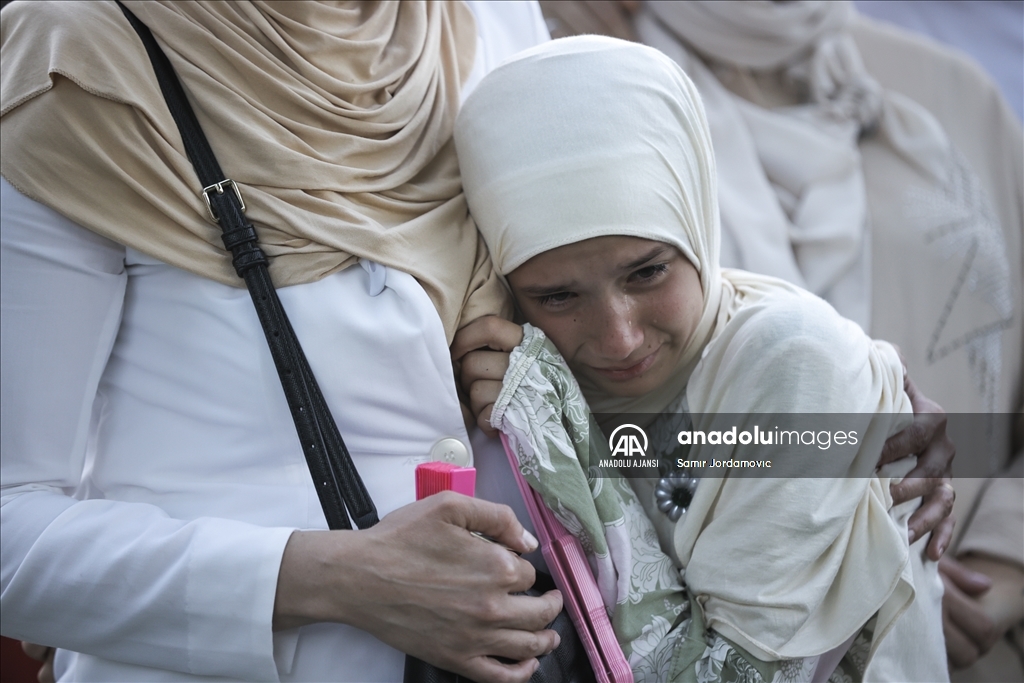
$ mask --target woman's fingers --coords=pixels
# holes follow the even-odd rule
[[[502,381],[509,365],[510,354],[504,351],[472,350],[464,354],[458,363],[460,367],[458,371],[460,386],[468,397],[469,408],[479,427],[489,436],[494,436],[496,431],[490,424],[491,407],[496,402],[502,388]],[[455,350],[453,345],[453,355]]]
[[[501,634],[499,638],[505,642],[493,644],[493,649],[500,649],[508,653],[502,661],[490,656],[479,656],[466,662],[467,675],[477,680],[490,681],[527,681],[536,669],[539,663],[537,658],[553,651],[560,643],[560,638],[554,630],[545,630],[531,634],[525,634],[520,631],[509,631]]]
[[[37,679],[38,683],[54,683],[55,679],[53,667],[55,648],[36,644],[26,641],[22,641],[21,645],[24,653],[29,657],[34,660],[42,662],[42,665],[37,673]]]
[[[479,414],[476,420],[477,425],[485,435],[491,438],[494,438],[498,436],[498,430],[491,426],[490,421],[493,409],[493,403],[485,407]]]
[[[563,600],[560,591],[552,590],[540,596],[510,595],[512,616],[507,626],[515,631],[510,631],[524,648],[515,658],[525,658],[548,652],[557,646],[558,636],[556,632],[548,628],[562,610]]]
[[[26,641],[22,641],[21,646],[24,653],[33,660],[43,662],[53,649],[47,646],[40,645]]]
[[[524,683],[530,680],[539,665],[539,661],[535,658],[507,663],[498,660],[488,656],[478,656],[466,662],[465,676],[476,681],[492,683]]]
[[[951,499],[955,496],[950,483],[952,459],[955,454],[955,449],[943,429],[942,434],[937,436],[919,453],[917,463],[899,484],[893,485],[891,489],[895,505],[943,489],[947,493],[942,497]]]
[[[464,356],[461,374],[461,380],[468,396],[469,406],[478,426],[489,436],[495,436],[497,431],[489,424],[493,405],[497,400],[503,385],[502,380],[508,367],[509,354],[489,351],[475,351]]]
[[[451,352],[453,360],[458,361],[471,351],[482,349],[509,352],[521,343],[523,336],[522,327],[505,319],[494,316],[485,316],[474,321],[464,327],[457,332],[451,346]]]
[[[482,380],[495,380],[501,382],[509,366],[510,353],[501,351],[477,350],[467,353],[462,360],[462,378],[463,385],[468,392],[474,381]]]
[[[424,661],[478,680],[527,680],[533,665],[528,661],[553,649],[558,637],[547,627],[562,608],[561,594],[554,590],[539,597],[516,595],[534,585],[535,568],[516,554],[535,551],[538,541],[523,528],[510,508],[446,491],[396,510],[371,529],[357,532],[296,532],[287,545],[280,572],[274,624],[281,629],[318,621],[336,621],[351,624]],[[493,657],[520,662],[508,664]]]
[[[922,504],[911,516],[908,522],[910,542],[932,532],[927,551],[928,557],[938,560],[950,543],[954,522],[951,516],[955,495],[950,480],[955,447],[946,433],[946,416],[942,408],[921,393],[908,375],[905,379],[905,387],[914,411],[914,419],[912,424],[885,442],[878,466],[913,455],[917,456],[917,464],[899,483],[890,486],[894,505],[922,496]]]
[[[992,580],[982,572],[976,571],[954,558],[946,557],[939,562],[939,570],[946,582],[952,582],[956,589],[971,597],[978,597],[992,588]]]
[[[908,521],[911,543],[928,533],[939,532],[952,532],[952,520],[951,515],[955,499],[955,492],[949,479],[942,477],[909,478],[891,487],[894,505],[922,496],[922,503],[914,512]],[[933,541],[938,541],[938,534],[934,534]],[[945,539],[943,550],[949,539]],[[943,525],[948,518],[949,524]],[[914,477],[912,472],[908,477]]]
[[[487,408],[493,405],[497,400],[499,396],[503,385],[500,380],[477,380],[469,387],[469,393],[470,407],[474,414],[479,415]]]
[[[981,655],[976,644],[954,624],[944,624],[944,633],[948,660],[951,668],[956,669],[966,668],[975,662]]]
[[[979,603],[962,590],[958,578],[965,578],[962,572],[957,574],[956,560],[944,560],[940,568],[945,587],[943,599],[943,623],[949,660],[957,668],[962,668],[970,665],[993,646],[999,635],[995,624]]]
[[[941,520],[936,527],[932,530],[930,539],[926,549],[926,556],[933,561],[940,560],[951,543],[955,526],[956,520],[954,516],[950,515]],[[918,534],[918,532],[911,527],[911,533]],[[922,523],[922,528],[926,527],[926,523]],[[915,538],[920,537],[915,534]]]
[[[950,470],[955,452],[952,442],[946,434],[946,415],[942,408],[936,403],[922,394],[908,376],[905,380],[905,388],[910,399],[914,415],[914,422],[905,429],[889,438],[883,447],[878,467],[911,455],[919,455],[918,470],[922,469],[922,460],[926,460],[926,469],[932,473],[927,476],[944,476]]]
[[[544,628],[561,612],[562,599],[556,590],[542,596],[546,604],[540,612],[534,609],[535,598],[527,598],[530,603],[526,608],[530,616],[524,616],[523,628],[495,632],[495,640],[485,646],[488,652],[500,653],[501,661],[490,655],[482,655],[466,661],[466,674],[475,680],[492,681],[527,681],[539,664],[537,658],[553,651],[560,643],[560,637],[556,631]],[[538,631],[532,628],[538,623],[544,624]],[[509,596],[514,600],[524,596]]]
[[[438,499],[441,514],[446,521],[455,526],[481,533],[510,548],[517,553],[530,553],[538,548],[538,540],[520,524],[511,508],[505,506],[454,494],[438,494],[444,497]],[[531,574],[529,585],[520,590],[525,590],[532,585],[534,578]],[[529,566],[525,561],[520,561]]]

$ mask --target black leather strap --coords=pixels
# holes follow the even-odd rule
[[[350,529],[349,515],[357,528],[365,529],[378,522],[376,509],[354,465],[273,286],[267,266],[267,258],[259,246],[256,230],[246,219],[241,196],[233,182],[227,179],[221,169],[172,66],[147,27],[122,4],[117,2],[140,38],[152,63],[159,85],[180,132],[187,154],[195,169],[213,217],[223,230],[223,243],[232,254],[235,270],[245,281],[267,339],[296,428],[329,528]]]

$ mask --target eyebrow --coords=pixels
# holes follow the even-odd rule
[[[644,255],[637,259],[621,266],[620,267],[621,270],[630,270],[644,265],[650,261],[657,259],[666,251],[668,245],[658,245]]]
[[[523,287],[522,291],[525,295],[533,297],[541,297],[559,293],[572,289],[575,283],[572,281],[551,286],[533,286]]]
[[[556,294],[573,289],[575,285],[575,281],[569,281],[547,286],[529,286],[521,288],[524,295],[534,297],[541,297]],[[662,256],[667,249],[667,245],[659,245],[640,257],[623,265],[619,266],[619,270],[629,270],[640,267]]]

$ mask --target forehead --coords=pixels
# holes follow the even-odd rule
[[[557,247],[536,255],[507,275],[513,285],[524,286],[528,283],[542,282],[565,279],[568,275],[595,274],[628,269],[639,266],[645,261],[679,252],[675,247],[664,242],[629,236],[601,236]]]

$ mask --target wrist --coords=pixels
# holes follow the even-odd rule
[[[343,584],[346,573],[341,560],[346,555],[353,556],[342,550],[354,541],[355,531],[296,531],[291,535],[282,557],[276,592],[273,617],[273,631],[279,631],[319,622],[346,622],[346,612],[344,600],[345,589]]]

